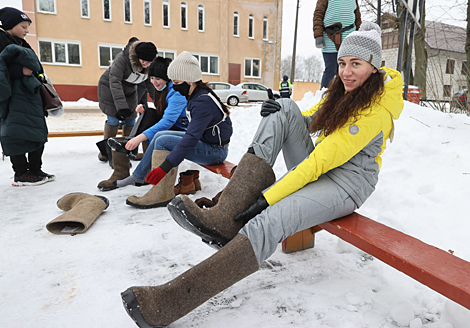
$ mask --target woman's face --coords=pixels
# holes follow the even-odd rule
[[[12,36],[15,36],[19,38],[24,39],[25,37],[29,32],[29,27],[31,23],[27,21],[24,21],[18,24],[10,30],[9,31]]]
[[[373,73],[377,72],[377,69],[369,63],[362,59],[358,57],[352,56],[344,56],[338,59],[339,68],[338,66],[338,73],[344,85],[346,91],[350,92],[361,86],[371,75]]]
[[[150,66],[151,62],[152,61],[147,61],[139,58],[139,62],[140,62],[143,68],[148,68]]]
[[[166,84],[167,82],[165,80],[158,77],[151,76],[150,79],[151,82],[157,90],[161,90]]]

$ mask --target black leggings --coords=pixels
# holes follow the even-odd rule
[[[10,156],[10,160],[14,171],[16,176],[20,176],[24,174],[29,170],[35,172],[41,170],[42,164],[42,156],[44,149],[44,145],[42,147],[35,151],[27,153],[28,157],[26,159],[26,154],[16,155]]]

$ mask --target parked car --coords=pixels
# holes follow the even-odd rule
[[[451,101],[451,108],[454,108],[462,110],[466,110],[467,108],[467,104],[468,90],[467,88],[463,88],[453,95],[453,97]]]
[[[231,106],[237,106],[239,102],[248,102],[248,96],[247,91],[241,88],[228,83],[222,82],[209,82],[208,84],[211,89],[217,94],[221,101],[226,103]]]
[[[249,101],[263,101],[269,98],[267,92],[268,88],[262,84],[250,82],[245,82],[237,85],[239,87],[240,87],[248,92]],[[280,93],[276,90],[272,90],[273,92],[274,98],[276,99],[280,98]]]

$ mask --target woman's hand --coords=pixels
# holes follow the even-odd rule
[[[23,75],[27,76],[31,76],[33,71],[30,69],[26,67],[23,67]]]
[[[144,106],[141,104],[137,105],[137,106],[135,110],[137,113],[142,114],[145,110]]]
[[[128,140],[125,146],[126,149],[131,151],[132,150],[139,146],[140,143],[148,139],[147,138],[143,133],[133,138],[129,140]]]

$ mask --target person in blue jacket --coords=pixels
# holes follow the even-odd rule
[[[154,142],[155,135],[159,132],[168,130],[179,131],[186,131],[188,120],[186,114],[186,108],[187,102],[185,97],[173,89],[173,82],[168,78],[167,69],[171,61],[170,58],[157,57],[150,65],[148,69],[150,80],[155,89],[154,96],[154,101],[155,109],[149,108],[145,110],[143,105],[138,105],[135,110],[143,115],[136,133],[138,135],[128,140],[121,141],[113,138],[109,139],[108,143],[113,150],[130,154],[138,149],[139,144],[142,143],[144,151],[144,156],[134,171],[132,175],[122,180],[115,181],[112,186],[101,190],[106,191],[130,185],[143,185],[146,176],[150,170],[152,159],[152,150],[146,151],[150,145]]]
[[[143,197],[129,196],[125,203],[138,208],[149,208],[166,206],[175,196],[173,187],[176,179],[178,166],[184,159],[188,159],[198,164],[205,165],[222,164],[227,157],[229,144],[232,133],[232,124],[227,107],[206,83],[202,82],[202,72],[197,59],[187,51],[183,51],[168,67],[168,76],[172,81],[172,88],[187,99],[187,106],[186,110],[188,121],[187,131],[161,131],[155,134],[145,156],[151,156],[152,172],[148,164],[140,170],[139,176],[132,173],[132,177],[140,179],[136,182],[141,183],[145,181],[154,185]],[[136,170],[141,166],[142,161]]]

